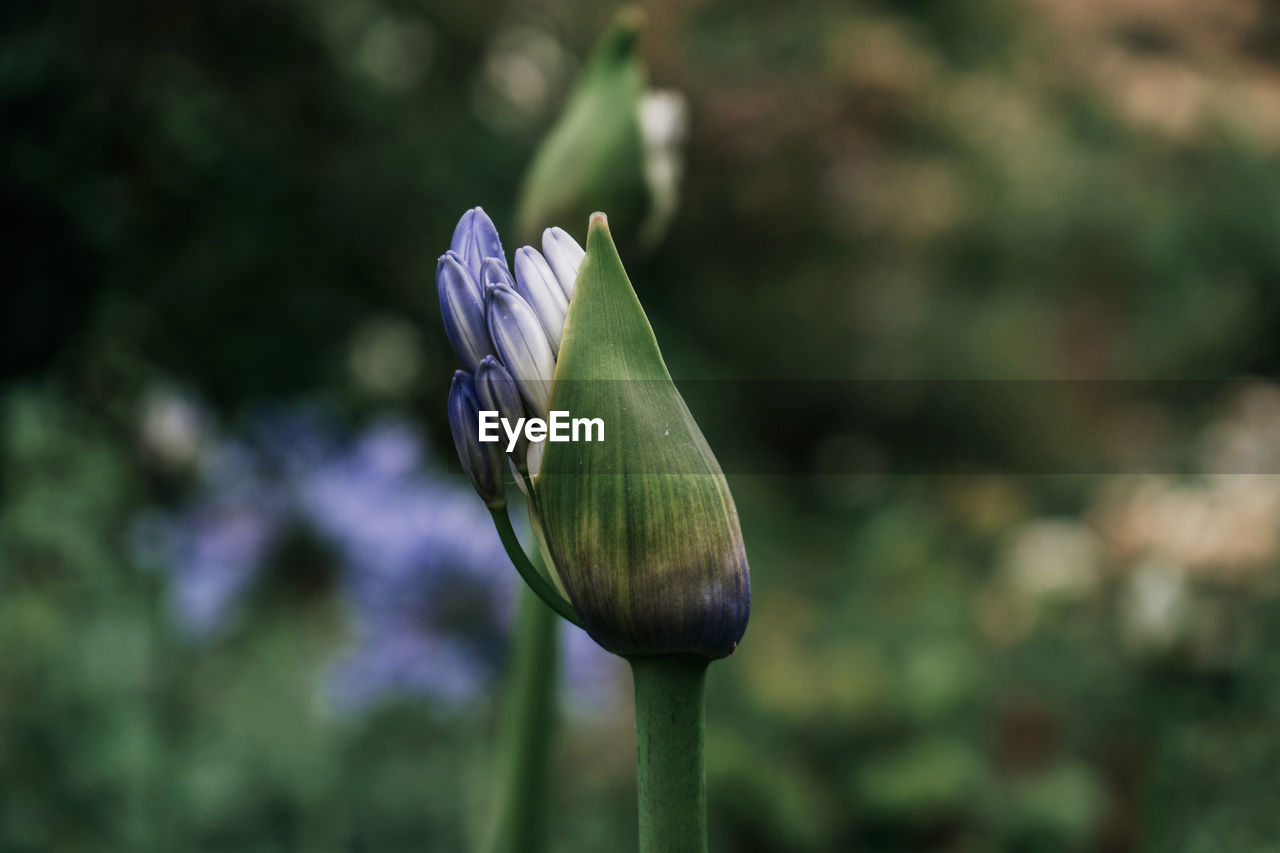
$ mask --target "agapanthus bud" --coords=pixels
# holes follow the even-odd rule
[[[479,281],[482,264],[486,259],[495,258],[506,268],[505,257],[496,227],[481,207],[476,207],[466,212],[461,218],[452,237],[450,250],[457,255],[475,280]]]
[[[516,218],[520,240],[529,240],[547,225],[571,224],[575,230],[591,211],[603,208],[610,210],[614,232],[622,244],[652,247],[664,233],[677,209],[683,172],[683,149],[688,124],[686,99],[676,91],[648,89],[646,70],[637,45],[644,15],[634,8],[619,10],[611,27],[599,39],[560,115],[530,163],[518,198]]]
[[[488,258],[482,262],[479,280],[482,292],[487,292],[491,286],[500,285],[514,289],[515,284],[505,260],[500,258]]]
[[[555,227],[544,230],[542,245],[545,258],[567,299],[571,298],[580,265],[585,255],[584,251],[572,237],[561,228]]]
[[[545,419],[548,414],[549,387],[556,368],[556,358],[536,312],[513,288],[502,284],[491,284],[486,288],[485,307],[488,327],[497,355],[513,377],[523,397],[533,413]]]
[[[613,25],[601,36],[564,105],[562,113],[544,139],[531,162],[520,191],[516,218],[520,240],[531,240],[541,229],[554,224],[568,224],[577,229],[592,210],[604,207],[613,212],[623,230],[630,234],[642,219],[647,205],[638,104],[644,89],[645,69],[638,50],[641,16],[634,10],[620,11]]]
[[[564,323],[568,308],[568,300],[554,273],[543,257],[532,247],[527,246],[518,250],[515,257],[516,290],[537,313],[554,352],[558,353]]]
[[[499,443],[480,443],[478,415],[480,407],[472,375],[460,370],[455,372],[448,398],[448,418],[454,443],[462,466],[476,490],[489,508],[499,508],[505,504],[503,452]]]
[[[482,359],[476,370],[474,378],[475,389],[480,409],[486,411],[497,411],[500,417],[513,424],[526,415],[521,395],[512,376],[494,356],[490,355]],[[521,431],[511,458],[519,470],[525,470],[529,444],[526,435]]]
[[[474,370],[483,357],[493,351],[486,320],[484,298],[479,282],[470,272],[458,254],[451,250],[439,258],[436,280],[444,327],[448,338],[455,352],[469,370]]]
[[[585,629],[606,649],[626,656],[686,654],[716,658],[731,654],[745,631],[750,605],[749,571],[735,506],[721,469],[669,375],[650,326],[624,270],[602,214],[592,217],[587,249],[569,311],[550,400],[551,408],[603,419],[608,426],[608,441],[546,443],[534,488],[535,513],[560,580]]]

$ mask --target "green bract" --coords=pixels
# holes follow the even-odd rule
[[[748,565],[735,505],[718,463],[670,377],[648,321],[622,265],[603,214],[591,218],[586,255],[579,270],[565,326],[550,397],[550,408],[605,420],[605,442],[547,443],[534,482],[533,509],[560,581],[584,627],[603,647],[621,655],[693,654],[715,659],[732,653],[746,628],[750,601]]]
[[[598,43],[561,115],[534,157],[521,190],[516,222],[521,240],[532,242],[544,227],[566,223],[581,223],[594,210],[607,208],[620,220],[637,227],[648,203],[638,110],[644,88],[644,72],[636,52],[640,21],[636,10],[626,10]]]

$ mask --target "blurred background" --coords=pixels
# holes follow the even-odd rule
[[[653,84],[684,93],[689,127],[679,205],[663,242],[626,260],[673,372],[731,478],[752,562],[753,619],[738,654],[710,671],[708,749],[712,849],[732,851],[1280,851],[1275,792],[1280,755],[1280,383],[1280,146],[1280,12],[1262,0],[979,0],[791,4],[654,0],[640,47]],[[320,0],[12,4],[0,13],[0,107],[4,114],[0,439],[0,851],[464,851],[485,808],[484,768],[492,743],[517,579],[450,448],[443,403],[455,362],[441,329],[432,275],[460,213],[483,204],[514,251],[516,189],[612,9],[607,4]],[[626,669],[570,629],[550,817],[554,851],[633,850],[634,740]]]

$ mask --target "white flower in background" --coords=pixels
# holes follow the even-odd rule
[[[1185,575],[1176,565],[1158,560],[1149,560],[1138,566],[1128,578],[1121,605],[1121,626],[1126,641],[1135,648],[1148,651],[1161,651],[1169,648],[1184,635],[1189,624],[1190,606],[1190,595]]]
[[[642,241],[654,243],[666,230],[676,212],[679,202],[679,190],[684,171],[683,150],[688,135],[689,111],[687,99],[678,91],[653,89],[645,92],[636,105],[643,151],[643,172],[650,194],[650,208],[640,231]]]
[[[1101,575],[1101,549],[1096,536],[1088,527],[1076,521],[1043,519],[1027,522],[1016,531],[1006,545],[1001,563],[1002,579],[1008,590],[1021,598],[1036,601],[1055,599],[1062,600],[1079,600],[1087,597],[1097,589]]]
[[[188,466],[195,462],[209,437],[210,426],[208,413],[189,395],[171,387],[159,386],[149,390],[142,398],[139,415],[139,439],[143,452],[167,468],[176,469]]]
[[[1184,485],[1167,478],[1151,478],[1135,484],[1126,480],[1116,484],[1101,495],[1097,515],[1111,554],[1120,561],[1132,561],[1148,557],[1161,558],[1183,566],[1194,575],[1228,583],[1244,582],[1272,565],[1280,552],[1280,487],[1273,476],[1261,474],[1222,474]]]
[[[1205,429],[1199,458],[1200,478],[1182,480],[1170,477],[1116,478],[1097,495],[1094,514],[1113,560],[1130,563],[1156,558],[1183,567],[1190,576],[1229,584],[1248,583],[1270,574],[1280,556],[1280,399],[1280,387],[1265,382],[1244,386],[1229,397],[1220,415]]]

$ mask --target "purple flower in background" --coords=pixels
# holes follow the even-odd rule
[[[463,645],[410,624],[391,624],[373,628],[352,651],[335,667],[330,684],[330,697],[336,706],[345,710],[357,710],[372,705],[380,699],[397,694],[424,694],[452,705],[464,704],[475,698],[487,685],[492,675],[492,662],[478,656]]]
[[[225,621],[230,609],[256,577],[258,570],[277,538],[280,528],[280,513],[277,508],[249,502],[238,504],[218,502],[197,507],[187,522],[175,560],[182,574],[172,590],[174,607],[184,624],[196,635],[207,636]]]
[[[248,424],[239,438],[208,441],[198,461],[199,483],[191,504],[179,513],[147,512],[134,529],[137,547],[171,574],[171,606],[179,626],[196,639],[209,639],[232,620],[235,608],[269,569],[276,547],[289,531],[300,531],[330,550],[338,566],[338,586],[351,620],[351,645],[334,668],[328,685],[333,702],[344,709],[356,710],[397,694],[424,695],[449,705],[465,704],[482,693],[501,667],[519,585],[486,512],[463,483],[433,472],[420,434],[404,420],[381,419],[351,437],[317,409],[299,406],[264,410]],[[598,701],[610,694],[615,678],[598,676],[604,655],[585,636],[565,638],[569,686],[584,687],[583,701]]]

